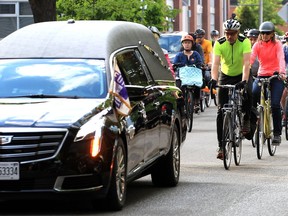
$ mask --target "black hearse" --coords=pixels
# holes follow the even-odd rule
[[[174,79],[170,72],[162,50],[147,27],[139,24],[120,21],[79,21],[69,20],[68,22],[60,21],[32,24],[13,33],[0,41],[0,199],[6,199],[28,194],[33,197],[40,193],[71,195],[76,194],[80,199],[90,197],[93,205],[97,206],[99,197],[112,209],[117,210],[121,209],[125,202],[127,183],[150,173],[155,186],[176,186],[179,180],[180,168],[180,148],[186,137],[186,120],[183,114],[183,98],[179,89],[174,86]]]

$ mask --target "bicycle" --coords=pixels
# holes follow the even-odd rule
[[[224,85],[217,85],[216,87],[220,88],[224,88],[228,89],[228,102],[222,108],[223,118],[222,144],[223,154],[224,156],[223,161],[225,169],[228,170],[230,167],[232,156],[232,151],[234,156],[234,161],[236,166],[240,165],[242,150],[242,141],[244,137],[242,133],[242,129],[244,117],[244,115],[242,111],[243,91],[236,88],[236,85],[226,84]]]
[[[177,86],[180,87],[182,91],[184,96],[185,108],[188,124],[188,132],[192,131],[193,122],[193,118],[195,102],[195,94],[196,88],[200,88],[202,86],[203,82],[202,73],[201,69],[197,68],[193,65],[189,66],[176,65],[172,66],[174,67],[176,74],[176,83],[178,82]],[[192,78],[195,77],[195,79]]]
[[[217,106],[216,91],[214,88],[213,91],[210,91],[209,87],[208,89],[208,82],[210,81],[211,77],[211,68],[207,66],[209,65],[204,65],[202,68],[204,75],[205,83],[206,83],[205,87],[201,89],[205,103],[206,107],[209,107],[211,104],[211,102],[213,99],[215,106]]]
[[[282,126],[284,127],[285,135],[286,140],[288,140],[288,118],[287,120],[288,114],[288,94],[285,99],[285,103],[283,109],[283,113],[284,117],[283,124]],[[285,88],[284,92],[285,90],[288,91],[288,84],[286,80],[285,82],[284,82],[286,90]]]
[[[270,81],[275,78],[280,78],[279,74],[274,74],[273,76],[266,78],[256,78],[259,80],[259,84],[261,87],[260,103],[258,103],[257,108],[258,114],[259,112],[259,117],[256,130],[255,133],[255,141],[257,153],[257,158],[261,160],[263,153],[263,148],[267,141],[267,143],[268,151],[270,156],[274,156],[277,148],[277,146],[273,145],[271,140],[272,138],[272,117],[271,102],[271,98]]]

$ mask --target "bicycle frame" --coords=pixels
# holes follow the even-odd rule
[[[243,99],[240,90],[235,89],[235,85],[231,85],[227,84],[228,85],[218,85],[218,87],[223,88],[228,88],[228,103],[224,104],[222,109],[223,115],[223,123],[222,144],[224,156],[224,160],[223,161],[225,169],[229,169],[231,161],[232,155],[232,147],[234,150],[234,161],[236,166],[240,164],[242,148],[242,141],[243,137],[242,134],[241,127],[243,123],[242,102]]]
[[[233,124],[235,130],[235,119],[237,114],[242,114],[242,96],[240,92],[240,91],[235,89],[235,85],[229,85],[225,84],[227,85],[218,85],[219,87],[224,88],[228,88],[228,103],[224,104],[223,108],[222,109],[223,113],[227,113],[228,112],[232,114]],[[240,125],[242,125],[243,119],[240,119]]]
[[[255,133],[255,137],[257,149],[257,159],[262,159],[263,147],[267,141],[267,143],[268,151],[271,157],[275,154],[276,150],[276,146],[272,146],[271,141],[273,131],[272,130],[272,117],[271,102],[271,98],[270,81],[275,78],[279,78],[279,73],[268,78],[258,78],[259,82],[259,86],[261,86],[260,103],[257,104],[257,108],[259,115],[259,117],[257,129]]]
[[[270,116],[271,112],[271,93],[269,88],[270,81],[266,80],[268,81],[264,81],[264,83],[261,83],[261,89],[260,106],[264,112],[264,135],[266,139],[270,138],[272,137],[271,122]],[[265,86],[267,86],[266,90],[265,91]]]

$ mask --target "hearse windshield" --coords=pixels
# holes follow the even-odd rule
[[[105,69],[105,64],[104,60],[84,59],[6,59],[4,60],[0,60],[0,97],[4,98],[22,97],[45,98],[105,98],[107,94],[107,79]]]

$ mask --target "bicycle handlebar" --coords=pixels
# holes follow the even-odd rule
[[[219,88],[235,88],[236,86],[237,85],[227,84],[221,85],[219,84],[214,87]]]

